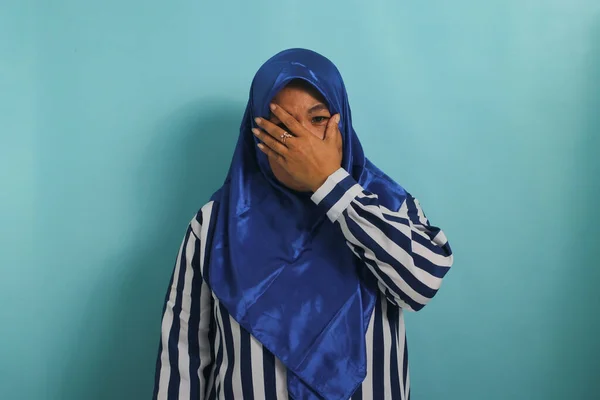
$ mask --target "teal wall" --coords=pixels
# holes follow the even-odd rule
[[[164,2],[149,0],[62,1],[4,0],[0,13],[0,399],[148,399],[151,394],[161,306],[176,252],[189,219],[219,185],[226,173],[252,76],[263,61],[282,48],[301,46],[315,49],[335,60],[347,82],[356,127],[369,157],[419,198],[431,219],[444,228],[456,253],[455,266],[438,297],[423,312],[407,317],[414,400],[600,399],[600,227],[600,3],[596,0],[380,1],[210,2],[183,0]]]

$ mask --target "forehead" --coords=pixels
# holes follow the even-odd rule
[[[293,80],[276,94],[273,100],[283,105],[290,105],[300,106],[304,105],[309,107],[314,105],[317,103],[322,103],[326,104],[326,101],[319,91],[314,86],[303,80]]]

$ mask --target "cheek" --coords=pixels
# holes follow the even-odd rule
[[[285,186],[296,190],[300,190],[301,188],[296,180],[281,166],[277,163],[273,161],[269,157],[269,163],[272,171],[277,181],[278,181]]]
[[[307,129],[313,134],[313,135],[322,140],[324,139],[326,130],[326,126],[312,126]]]
[[[287,174],[283,168],[276,162],[272,159],[273,158],[268,157],[269,164],[272,171],[276,178],[281,181],[281,180],[285,180]]]
[[[267,158],[271,169],[275,174],[276,169],[280,166],[278,164],[272,161],[271,157],[267,156]]]

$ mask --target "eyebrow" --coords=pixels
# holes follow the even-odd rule
[[[322,103],[319,103],[313,106],[308,110],[308,114],[310,114],[314,113],[318,111],[326,110],[328,109],[326,105]]]

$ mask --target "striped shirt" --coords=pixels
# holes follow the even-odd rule
[[[408,193],[399,210],[390,210],[379,204],[378,196],[365,190],[343,169],[338,169],[312,196],[313,201],[324,206],[331,223],[337,224],[349,247],[377,279],[379,294],[366,334],[367,354],[367,377],[353,395],[351,399],[410,399],[410,388],[407,347],[403,311],[418,311],[435,295],[452,263],[451,249],[443,232],[429,223],[418,202]],[[289,399],[286,384],[286,367],[233,319],[203,279],[205,274],[206,238],[210,237],[209,222],[214,217],[215,201],[204,206],[190,222],[176,262],[164,308],[153,398],[162,400],[189,399],[257,399],[276,400]]]

